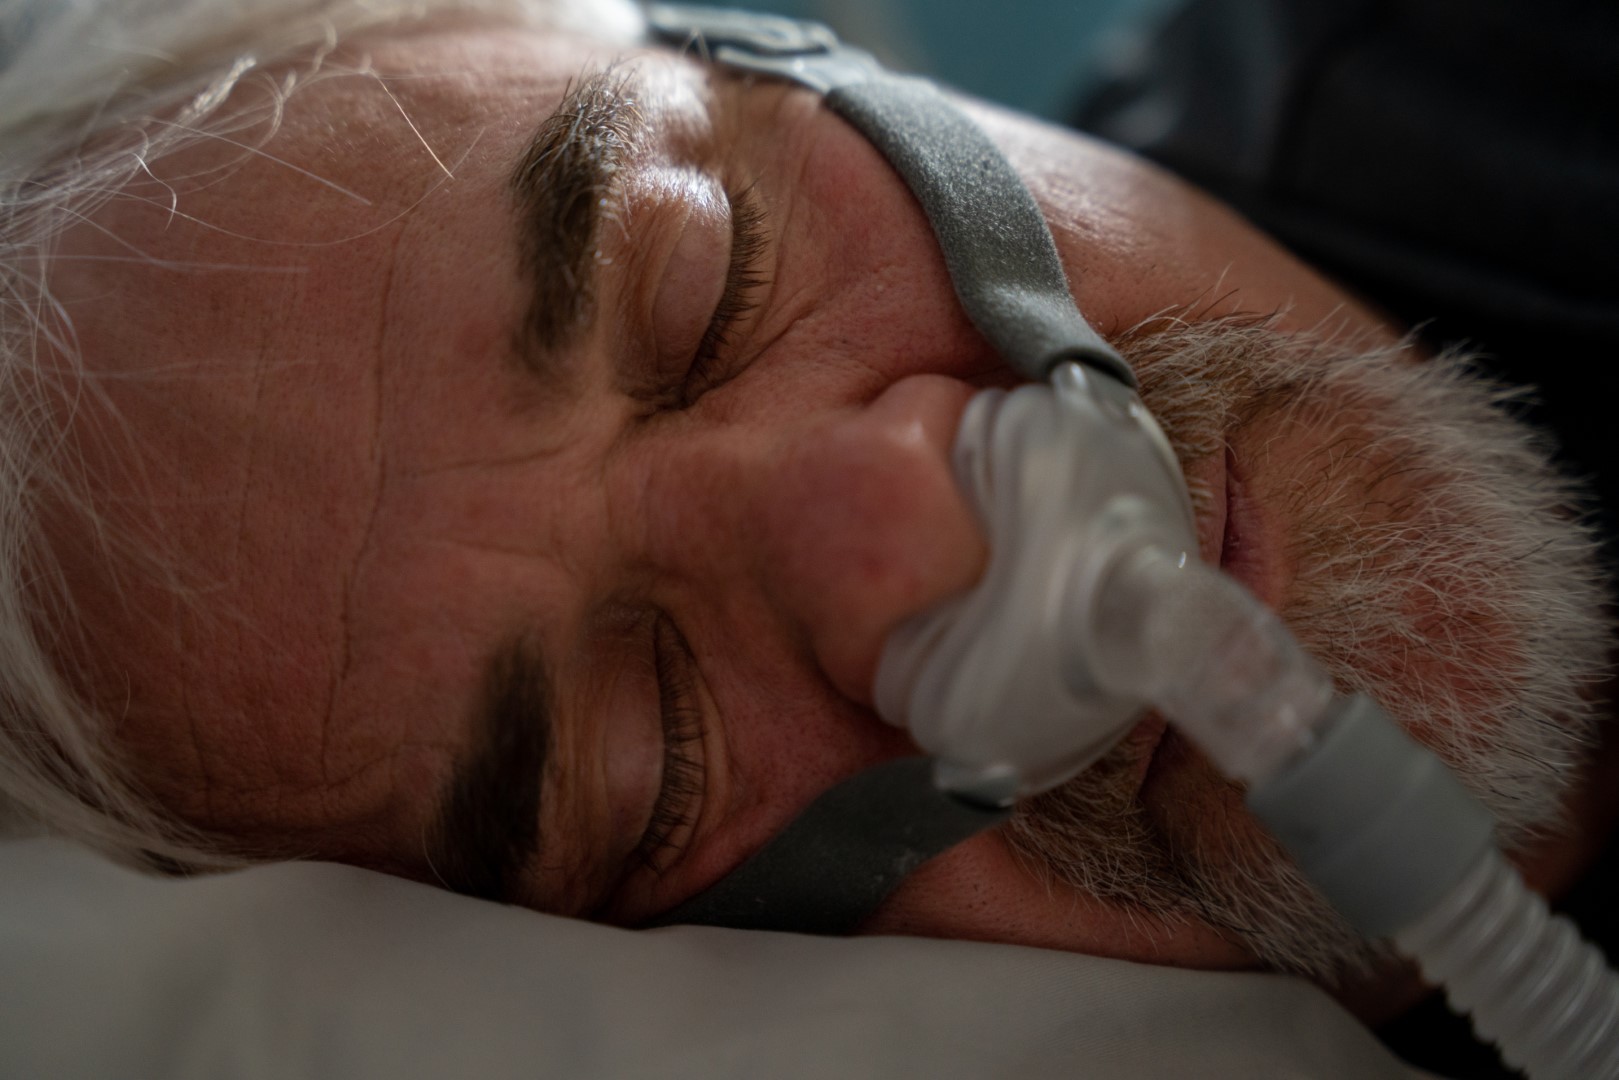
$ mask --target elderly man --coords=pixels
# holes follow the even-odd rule
[[[956,424],[974,391],[1016,381],[964,317],[920,208],[878,151],[805,90],[716,71],[701,56],[633,45],[634,12],[613,10],[562,29],[513,3],[373,26],[299,13],[279,54],[250,54],[246,26],[189,41],[163,95],[107,100],[104,123],[47,113],[21,130],[69,132],[10,184],[7,377],[14,456],[8,604],[17,652],[7,694],[37,726],[7,718],[7,796],[55,829],[179,863],[302,857],[342,861],[558,913],[640,925],[722,878],[823,791],[864,767],[914,749],[871,711],[876,656],[893,626],[974,582],[986,551],[948,465]],[[1385,320],[1194,189],[1107,147],[976,105],[970,108],[1040,201],[1083,312],[1131,358],[1193,484],[1201,548],[1280,612],[1345,687],[1369,689],[1456,766],[1489,805],[1532,884],[1555,891],[1579,875],[1605,839],[1613,809],[1595,796],[1591,701],[1607,643],[1589,540],[1539,440],[1498,409],[1500,392],[1455,357],[1421,359]],[[1089,774],[922,868],[867,925],[870,930],[1011,942],[1163,964],[1301,971],[1353,993],[1376,956],[1304,887],[1206,762],[1151,720]]]

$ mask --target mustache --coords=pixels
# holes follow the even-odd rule
[[[1266,485],[1267,514],[1287,524],[1287,552],[1296,572],[1278,613],[1344,691],[1369,692],[1438,753],[1497,815],[1501,840],[1510,849],[1558,827],[1563,794],[1593,737],[1592,689],[1603,677],[1609,632],[1593,531],[1578,518],[1584,492],[1554,470],[1550,444],[1509,414],[1522,393],[1489,380],[1466,355],[1448,354],[1421,361],[1410,344],[1334,343],[1277,330],[1273,318],[1237,318],[1198,323],[1167,315],[1126,333],[1120,347],[1138,371],[1144,401],[1157,417],[1188,474],[1236,440],[1277,431],[1308,431],[1310,450],[1287,470],[1298,482]],[[1380,960],[1385,951],[1361,939],[1322,899],[1257,823],[1235,806],[1241,791],[1201,761],[1162,798],[1142,799],[1138,751],[1123,743],[1086,773],[1022,806],[1005,832],[1010,848],[1035,873],[1168,923],[1197,918],[1236,938],[1266,964],[1330,983]],[[1213,493],[1194,479],[1191,496],[1199,515],[1213,512]]]

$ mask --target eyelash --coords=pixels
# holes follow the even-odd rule
[[[694,823],[706,782],[705,768],[700,755],[694,755],[690,748],[701,743],[703,734],[702,713],[696,701],[691,675],[692,660],[688,644],[667,616],[661,616],[653,634],[654,663],[663,736],[663,757],[660,789],[647,827],[635,853],[638,860],[656,873],[662,873],[684,845],[676,845],[674,838]]]
[[[710,322],[696,350],[693,360],[682,379],[680,390],[681,407],[688,407],[705,393],[726,381],[726,373],[719,367],[720,353],[731,345],[731,336],[739,322],[758,308],[757,290],[769,283],[758,267],[766,250],[765,216],[751,185],[734,194],[727,194],[731,207],[732,229],[731,249],[725,285]]]

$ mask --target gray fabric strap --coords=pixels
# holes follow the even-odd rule
[[[831,31],[816,23],[731,10],[656,3],[646,8],[651,29],[662,41],[696,50],[717,63],[744,71],[791,80],[824,94],[829,107],[858,129],[881,151],[922,205],[940,245],[957,295],[971,321],[1010,365],[1027,377],[1042,382],[1060,362],[1074,360],[1091,366],[1134,388],[1136,383],[1128,363],[1093,329],[1076,306],[1049,228],[1022,179],[983,131],[926,80],[891,74],[863,51],[842,45]]]
[[[956,292],[970,319],[1008,363],[1030,379],[1043,381],[1057,364],[1070,359],[1093,366],[1132,387],[1136,385],[1129,365],[1090,325],[1075,305],[1052,236],[1029,190],[983,131],[924,80],[884,74],[866,82],[835,88],[825,96],[828,106],[851,123],[881,150],[921,203],[940,243]]]
[[[903,758],[871,768],[827,791],[760,851],[716,885],[660,918],[655,925],[693,924],[824,934],[850,934],[906,876],[928,859],[1010,816],[1010,808],[976,806],[943,792],[935,785],[931,758]]]

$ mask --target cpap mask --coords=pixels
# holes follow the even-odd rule
[[[652,4],[646,11],[655,37],[733,70],[808,86],[883,153],[925,209],[965,312],[1003,358],[1032,384],[979,393],[966,409],[952,450],[957,483],[976,512],[991,549],[989,566],[973,589],[903,623],[885,643],[873,693],[879,715],[906,730],[928,756],[884,763],[834,786],[735,872],[658,921],[820,933],[851,933],[910,872],[931,857],[1008,818],[1015,802],[1069,780],[1108,751],[1149,708],[1156,708],[1226,775],[1247,785],[1247,804],[1333,904],[1367,937],[1390,937],[1513,1064],[1536,1077],[1619,1077],[1619,981],[1566,921],[1551,916],[1494,849],[1492,819],[1439,762],[1364,695],[1342,696],[1276,617],[1217,569],[1200,563],[1186,485],[1162,431],[1139,399],[1131,369],[1079,313],[1045,220],[1019,177],[982,132],[928,81],[892,74],[818,24],[721,9]]]

